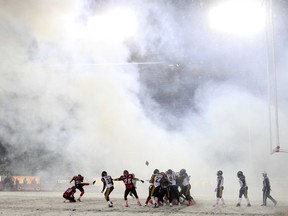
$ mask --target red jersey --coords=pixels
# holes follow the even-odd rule
[[[133,181],[134,177],[134,175],[132,174],[128,174],[130,175],[124,176],[123,175],[119,177],[119,180],[122,180],[124,183],[126,187],[126,189],[130,189],[134,187]]]
[[[76,175],[78,176],[74,176],[71,180],[70,183],[73,181],[75,181],[75,185],[78,185],[82,183],[84,179],[84,177],[80,175]]]
[[[74,197],[74,193],[76,192],[76,188],[74,186],[72,187],[67,189],[63,194],[64,197]]]

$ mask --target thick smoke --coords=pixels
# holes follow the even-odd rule
[[[266,171],[270,174],[276,193],[282,186],[282,180],[287,178],[287,172],[279,168],[288,162],[285,154],[270,154],[266,59],[267,44],[264,30],[253,38],[243,38],[214,32],[208,28],[206,16],[211,1],[96,1],[91,0],[79,1],[1,1],[0,17],[1,59],[1,86],[0,131],[1,164],[6,170],[16,175],[60,175],[71,176],[80,173],[86,176],[99,176],[102,170],[106,170],[115,177],[121,174],[124,169],[128,169],[140,178],[148,179],[155,167],[164,171],[169,168],[178,171],[184,167],[190,175],[195,195],[213,193],[216,170],[222,169],[226,178],[227,194],[237,193],[238,185],[236,174],[239,169],[245,173],[254,195],[258,196],[261,191],[261,172]],[[101,30],[93,25],[96,16],[119,6],[133,8],[137,13],[139,24],[137,34],[124,40],[109,39],[101,37]],[[275,30],[280,33],[276,39],[279,105],[281,147],[288,148],[286,141],[287,120],[287,73],[285,73],[287,52],[287,29],[283,29],[286,12],[280,9]],[[133,64],[136,62],[150,62],[150,64]],[[149,167],[144,166],[147,159],[150,163]]]

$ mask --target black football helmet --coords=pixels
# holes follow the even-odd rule
[[[153,173],[155,174],[159,174],[159,169],[155,169]]]
[[[242,171],[238,171],[237,173],[237,177],[239,177],[243,176],[243,172]]]
[[[180,175],[182,175],[186,173],[186,170],[185,169],[181,169],[180,171]]]
[[[168,169],[167,172],[167,174],[172,174],[172,170],[170,169]]]
[[[107,176],[107,172],[105,171],[103,171],[101,175],[103,176],[101,177]]]
[[[222,176],[223,175],[223,171],[222,170],[218,170],[220,171],[217,171],[217,176]]]

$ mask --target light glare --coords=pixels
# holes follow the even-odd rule
[[[95,39],[98,39],[123,40],[134,35],[136,33],[137,27],[137,17],[133,10],[127,9],[115,9],[103,15],[102,15],[94,17],[88,24],[87,29],[87,34]]]
[[[223,32],[235,34],[240,35],[253,35],[257,33],[264,27],[265,23],[265,10],[262,6],[260,1],[252,0],[236,0],[232,1],[228,1],[218,5],[211,9],[209,15],[210,27],[215,30]]]

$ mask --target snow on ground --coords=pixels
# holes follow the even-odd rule
[[[124,201],[120,198],[113,199],[113,195],[111,197],[115,207],[109,209],[106,205],[106,201],[99,195],[85,193],[82,199],[82,202],[70,203],[63,203],[62,192],[0,192],[0,215],[16,216],[25,215],[33,216],[38,215],[51,216],[62,215],[64,216],[89,215],[116,216],[121,215],[139,215],[143,216],[150,215],[158,216],[171,215],[179,216],[198,215],[204,215],[208,216],[213,215],[264,215],[269,215],[288,216],[288,203],[280,200],[275,208],[270,202],[270,206],[264,207],[260,206],[261,202],[253,203],[252,201],[252,207],[247,207],[244,199],[241,207],[235,207],[235,201],[226,201],[226,207],[219,206],[218,208],[213,207],[214,201],[216,200],[200,199],[195,201],[197,201],[196,205],[188,207],[184,205],[171,207],[167,206],[163,206],[156,209],[152,208],[152,206],[147,207],[141,206],[137,206],[135,201],[129,197],[130,207],[124,207]],[[142,198],[142,203],[145,203]]]

